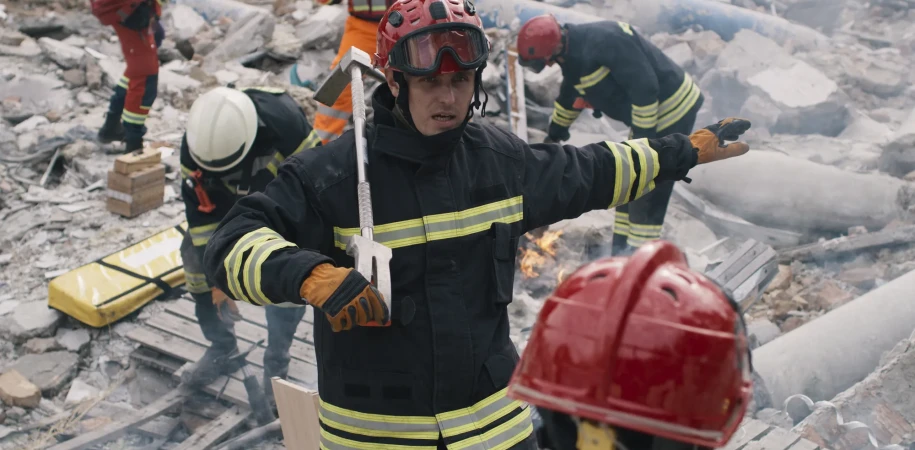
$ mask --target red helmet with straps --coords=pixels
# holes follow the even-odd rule
[[[529,19],[521,28],[517,38],[517,47],[519,58],[524,62],[537,60],[542,61],[548,61],[560,50],[562,43],[562,30],[560,24],[554,16],[549,13]]]
[[[735,303],[705,276],[689,269],[684,256],[672,243],[655,241],[643,246],[630,257],[607,258],[583,266],[561,283],[542,308],[529,341],[508,388],[508,396],[551,410],[676,441],[714,448],[725,445],[739,425],[746,411],[752,388],[748,343],[741,316]]]
[[[390,68],[413,75],[425,75],[454,72],[480,68],[487,60],[491,46],[483,31],[482,22],[471,0],[399,0],[387,10],[378,27],[376,52],[374,56],[374,67]]]

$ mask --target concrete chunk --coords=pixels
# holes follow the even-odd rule
[[[884,149],[880,158],[880,168],[894,176],[902,177],[915,169],[915,109],[913,109],[909,115],[890,138],[890,142],[884,146]]]
[[[168,34],[178,41],[189,39],[194,36],[205,27],[207,26],[205,19],[192,8],[183,4],[176,4],[164,9],[169,16],[165,22],[169,32]]]
[[[9,337],[16,342],[22,342],[32,337],[41,336],[47,336],[53,333],[62,317],[62,314],[56,310],[48,308],[47,304],[43,302],[29,302],[18,305],[8,319],[8,326],[4,328]]]
[[[79,66],[85,53],[83,49],[67,44],[57,40],[46,37],[38,38],[38,43],[42,50],[46,56],[64,69],[71,69]]]
[[[0,376],[0,398],[8,406],[31,408],[37,407],[41,399],[41,392],[39,388],[16,370],[9,370]]]
[[[682,68],[687,69],[693,65],[694,58],[693,52],[689,44],[685,42],[680,42],[680,43],[664,49],[663,52],[667,56],[675,63]]]
[[[76,354],[65,351],[56,351],[40,354],[29,354],[19,358],[11,368],[19,372],[37,386],[44,395],[51,396],[56,395],[73,377],[77,370],[79,359]]]
[[[752,96],[756,95],[772,103],[779,113],[768,129],[774,133],[839,135],[848,122],[847,96],[839,89],[837,83],[812,66],[796,58],[773,41],[751,30],[741,30],[718,56],[717,67],[704,76],[701,84],[716,99],[727,99],[715,105],[715,112],[722,117],[732,115]]]
[[[537,73],[525,68],[524,77],[526,89],[526,95],[538,104],[552,108],[554,102],[558,96],[563,78],[562,71],[557,63],[552,66],[545,67],[541,72]]]
[[[296,35],[301,41],[303,49],[320,49],[337,48],[340,42],[345,22],[348,15],[346,7],[342,5],[327,5],[319,7],[310,17],[296,27]]]
[[[261,14],[251,14],[234,23],[216,47],[206,55],[206,64],[213,67],[264,48],[271,39],[276,25],[276,18],[270,14],[265,13]]]

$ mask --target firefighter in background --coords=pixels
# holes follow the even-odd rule
[[[517,40],[520,64],[538,72],[548,65],[559,63],[563,74],[559,97],[555,101],[547,138],[548,142],[560,142],[570,139],[569,128],[584,108],[592,108],[597,118],[602,114],[630,126],[630,139],[657,138],[676,133],[691,134],[697,114],[703,103],[703,95],[690,76],[659,49],[626,23],[611,21],[561,25],[549,14],[532,18],[521,27]],[[647,241],[660,238],[662,228],[674,181],[660,182],[654,191],[635,201],[616,207],[613,243],[613,255],[628,254]]]
[[[160,24],[161,8],[168,0],[145,0],[136,4],[136,8],[122,21],[113,25],[119,40],[126,65],[125,72],[119,80],[110,99],[106,120],[97,134],[100,142],[124,141],[126,153],[143,148],[143,138],[146,133],[145,121],[152,105],[157,96],[159,61],[157,51],[164,37],[164,30]],[[119,0],[107,0],[115,4]]]
[[[347,18],[338,53],[330,67],[332,71],[350,48],[355,47],[371,55],[375,52],[378,24],[393,0],[348,0],[349,17]],[[346,86],[331,108],[320,103],[316,112],[314,127],[324,144],[340,136],[347,125],[352,115],[352,98],[350,87]],[[322,4],[338,4],[343,0],[316,0]]]
[[[237,371],[244,362],[238,356],[237,341],[232,329],[233,317],[237,320],[237,309],[224,293],[207,280],[202,267],[204,252],[210,236],[238,199],[250,193],[262,191],[275,176],[280,165],[287,157],[319,145],[320,141],[307,120],[305,113],[291,96],[279,89],[265,88],[234,89],[229,87],[218,87],[200,96],[192,105],[180,152],[182,179],[182,193],[189,230],[181,246],[181,252],[185,267],[186,287],[196,302],[195,312],[203,334],[212,344],[184,380],[191,386],[203,386],[213,381],[219,376]],[[268,344],[264,356],[264,374],[263,385],[268,399],[273,400],[271,376],[286,378],[290,359],[289,351],[295,331],[305,312],[305,308],[283,309],[269,306],[265,311],[268,331]]]
[[[752,390],[750,353],[743,320],[736,303],[705,275],[689,269],[684,255],[671,243],[659,240],[641,246],[631,257],[605,258],[581,267],[560,284],[542,308],[530,338],[508,388],[508,396],[535,405],[543,418],[546,435],[543,444],[553,450],[667,449],[672,450],[723,448],[740,425],[749,404]]]

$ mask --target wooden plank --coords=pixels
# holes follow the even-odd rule
[[[123,155],[116,157],[114,165],[114,171],[124,174],[129,174],[155,165],[161,163],[161,151],[157,148],[148,147]]]
[[[132,194],[149,186],[165,182],[165,166],[161,163],[130,174],[122,174],[109,169],[107,177],[107,188],[127,194]]]
[[[243,424],[252,413],[247,409],[242,409],[236,406],[222,413],[218,418],[213,420],[206,425],[201,427],[192,435],[187,438],[178,446],[171,450],[208,450]]]
[[[779,254],[779,263],[789,263],[795,260],[803,262],[832,259],[844,256],[857,255],[866,251],[875,251],[893,246],[910,244],[915,241],[915,225],[888,230],[851,236],[845,236],[820,243],[815,243],[782,250]]]
[[[191,391],[185,388],[177,388],[142,409],[120,421],[113,422],[96,430],[81,435],[52,447],[47,450],[81,450],[119,438],[125,434],[132,428],[138,427],[154,419],[172,408],[181,404]]]
[[[723,450],[736,450],[741,448],[748,443],[767,431],[770,427],[770,426],[760,421],[753,419],[745,419],[743,423]]]
[[[146,325],[174,335],[203,346],[208,346],[209,342],[203,335],[198,324],[172,314],[167,313],[157,315],[148,320]],[[289,377],[307,386],[316,385],[317,381],[317,371],[316,366],[297,359],[291,359],[289,366]],[[262,369],[264,357],[264,348],[259,347],[249,353],[246,359],[250,365]],[[255,342],[252,337],[246,340],[244,336],[238,335],[239,347],[244,347]],[[265,333],[256,339],[266,339]]]
[[[202,357],[205,351],[205,347],[172,335],[147,327],[136,327],[127,334],[129,338],[141,344],[171,356],[191,362],[196,362]],[[225,387],[222,397],[238,405],[248,406],[247,393],[242,382],[241,371],[237,371],[229,377],[230,381]],[[225,384],[227,377],[223,376],[201,390],[214,395],[219,392]],[[262,373],[259,368],[250,367],[249,370],[253,373]],[[180,379],[180,374],[183,368],[173,374]]]
[[[284,439],[285,448],[300,450],[318,450],[320,446],[320,427],[318,419],[319,412],[318,393],[314,391],[278,378],[274,377],[272,383]]]
[[[170,438],[175,429],[180,425],[180,421],[176,418],[165,416],[159,416],[151,421],[131,430],[156,439],[166,439]]]
[[[238,338],[247,342],[252,343],[262,339],[266,339],[268,333],[267,328],[248,321],[241,321],[235,323],[235,330]],[[294,359],[299,360],[312,365],[316,365],[316,357],[313,342],[296,337],[293,340],[290,350],[290,356]],[[165,311],[188,320],[196,322],[195,309],[195,305],[191,302],[178,302],[169,306]],[[300,323],[299,328],[312,326],[310,324]],[[267,341],[260,346],[266,349]]]
[[[802,438],[798,435],[779,427],[772,427],[766,434],[758,440],[765,450],[785,450]]]

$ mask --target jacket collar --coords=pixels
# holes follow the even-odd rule
[[[455,129],[431,136],[424,136],[412,127],[395,109],[395,98],[386,84],[381,84],[375,91],[372,97],[372,102],[374,114],[374,128],[370,134],[370,151],[388,155],[397,158],[420,164],[443,167],[459,145],[467,123]]]

